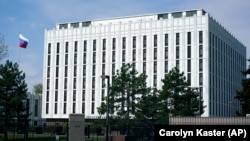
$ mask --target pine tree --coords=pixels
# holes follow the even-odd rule
[[[17,63],[12,63],[11,61],[7,60],[5,64],[1,64],[0,67],[0,109],[1,117],[4,122],[4,140],[7,141],[8,139],[8,129],[13,121],[17,121],[16,125],[19,125],[23,130],[24,121],[27,121],[28,115],[27,117],[26,110],[26,106],[25,104],[27,96],[27,85],[25,82],[25,75],[21,70],[20,72],[19,67]]]
[[[244,75],[245,75],[245,77],[242,81],[242,89],[236,92],[237,93],[235,98],[239,100],[241,105],[241,111],[237,111],[237,115],[242,116],[246,116],[246,114],[250,114],[250,78],[247,76],[250,75],[250,66],[249,68],[241,73]],[[248,60],[249,62],[250,64],[250,59]]]
[[[176,68],[171,69],[169,72],[162,81],[163,83],[162,89],[160,90],[159,97],[161,105],[160,108],[158,115],[159,115],[158,120],[162,123],[168,123],[167,118],[167,117],[172,116],[195,116],[199,115],[203,113],[203,107],[204,109],[202,98],[201,100],[199,92],[194,90],[190,87],[188,82],[187,82],[183,72],[182,73]]]

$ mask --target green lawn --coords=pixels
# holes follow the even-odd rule
[[[43,134],[33,134],[31,133],[28,135],[29,141],[57,141],[55,135]],[[22,134],[15,134],[9,133],[8,137],[9,141],[23,141],[24,137],[24,135]],[[98,136],[100,137],[95,136],[89,138],[93,141],[103,141],[106,139],[102,136]],[[59,141],[67,141],[66,136],[67,135],[60,135],[59,137]],[[3,134],[0,134],[0,141],[3,141]],[[85,140],[88,141],[88,137],[86,136],[85,135]]]

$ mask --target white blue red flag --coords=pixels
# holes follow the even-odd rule
[[[24,48],[26,48],[28,44],[29,40],[26,38],[21,34],[19,34],[19,47]]]

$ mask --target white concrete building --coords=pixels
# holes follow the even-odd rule
[[[28,111],[29,109],[29,118],[30,122],[29,120],[29,125],[31,125],[44,126],[42,125],[46,122],[44,121],[46,120],[42,119],[42,94],[37,94],[28,92],[27,95],[27,101],[29,106]]]
[[[61,119],[68,118],[69,113],[84,113],[86,117],[98,116],[97,108],[104,99],[103,98],[106,94],[106,88],[101,84],[106,82],[99,77],[103,74],[109,75],[111,79],[117,69],[120,69],[123,63],[134,63],[139,73],[145,72],[148,76],[147,82],[149,86],[156,86],[159,90],[162,85],[161,80],[167,72],[175,66],[184,72],[192,87],[199,88],[202,97],[206,106],[205,113],[201,116],[235,116],[235,111],[240,109],[239,103],[234,98],[237,90],[241,88],[241,79],[245,77],[241,75],[241,71],[246,69],[246,47],[239,41],[219,23],[215,20],[205,10],[200,9],[196,10],[153,14],[98,20],[66,23],[58,23],[54,29],[45,30],[44,50],[43,95],[43,100],[42,117],[48,119]]]

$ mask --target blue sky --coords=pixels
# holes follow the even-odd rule
[[[136,15],[154,13],[158,13],[178,11],[197,9],[203,9],[208,12],[211,16],[219,22],[241,42],[247,47],[247,58],[250,58],[250,39],[249,35],[250,31],[250,0],[0,0],[0,33],[4,35],[5,42],[9,47],[9,56],[0,62],[0,63],[4,63],[6,59],[8,59],[14,62],[19,62],[19,50],[20,52],[20,68],[26,75],[26,81],[28,85],[29,91],[32,91],[35,84],[42,83],[43,67],[43,61],[44,33],[45,29],[53,29],[57,23],[91,20]],[[18,36],[21,32],[25,37],[29,39],[29,43],[27,49],[20,49],[18,46]]]

